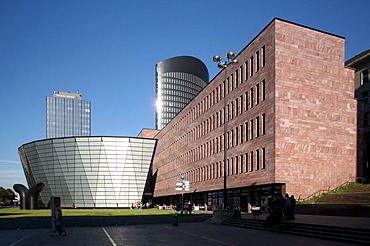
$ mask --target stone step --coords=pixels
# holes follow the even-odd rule
[[[309,224],[290,222],[282,222],[278,225],[273,227],[265,227],[265,221],[259,220],[254,220],[242,218],[234,218],[223,225],[233,226],[251,229],[265,230],[301,236],[308,237],[313,237],[322,239],[338,241],[359,244],[364,244],[368,245],[370,242],[370,229],[353,228],[332,226],[320,225]]]
[[[298,204],[297,203],[295,212],[298,214],[315,215],[324,215],[339,216],[362,217],[370,217],[370,205],[366,204],[360,205],[362,204]]]

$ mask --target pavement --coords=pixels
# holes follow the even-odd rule
[[[257,230],[235,227],[213,224],[205,222],[193,222],[189,223],[179,223],[177,227],[170,224],[150,224],[125,226],[89,227],[76,227],[66,228],[68,236],[50,236],[50,229],[38,229],[4,230],[0,230],[0,245],[13,246],[20,245],[24,246],[69,245],[100,245],[104,246],[129,245],[138,245],[142,246],[151,245],[188,245],[194,246],[241,245],[272,245],[276,246],[285,245],[321,245],[325,246],[338,245],[353,245],[351,244],[299,236],[278,233],[269,231]],[[304,223],[339,226],[370,229],[370,218],[356,217],[321,216],[296,214],[296,220],[291,223]],[[248,214],[242,214],[243,217],[252,219],[252,215]],[[258,219],[264,220],[267,215],[263,213]]]

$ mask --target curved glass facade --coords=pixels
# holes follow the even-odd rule
[[[142,200],[147,179],[157,140],[150,139],[123,137],[67,137],[69,138],[46,139],[25,144],[19,147],[19,154],[29,187],[40,182],[46,185],[40,194],[42,203],[47,206],[51,196],[61,197],[63,207],[90,208],[105,208],[130,207],[132,203]]]
[[[205,65],[197,58],[186,56],[178,56],[158,63],[156,67],[156,105],[157,106],[156,113],[156,129],[160,130],[165,126],[207,85],[209,79],[208,75],[208,71]]]

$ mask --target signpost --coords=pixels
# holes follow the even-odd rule
[[[176,190],[178,191],[182,191],[181,195],[181,214],[183,214],[184,206],[184,198],[183,200],[184,191],[189,191],[190,189],[190,181],[186,180],[185,179],[185,175],[181,175],[180,177],[181,181],[178,183],[176,183]]]

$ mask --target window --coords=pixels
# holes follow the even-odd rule
[[[238,126],[240,127],[240,142],[243,143],[244,142],[244,138],[243,125]]]
[[[231,79],[227,78],[227,82],[226,95],[228,95],[230,91],[230,80]]]
[[[240,114],[242,114],[244,110],[244,106],[243,95],[241,95],[240,98]]]
[[[253,171],[254,169],[254,154],[252,150],[250,153],[250,171]]]
[[[231,120],[230,119],[230,106],[228,103],[227,107],[226,111],[227,109],[227,112],[225,112],[227,117],[227,121]]]
[[[238,116],[239,114],[239,98],[236,98],[235,103],[236,109],[235,116]]]
[[[254,93],[253,86],[250,90],[250,104],[249,102],[250,108],[253,108],[254,100]]]
[[[242,80],[239,76],[239,70],[236,70],[236,83],[238,88],[238,85],[242,83]],[[242,73],[242,65],[240,68],[240,69]]]
[[[361,98],[366,105],[368,102],[368,93],[369,95],[368,91],[363,92],[361,94],[362,98]]]
[[[229,114],[230,114],[230,117],[232,120],[235,114],[234,113],[234,103],[232,100],[231,105],[231,110]]]
[[[256,53],[256,72],[258,72],[260,67],[260,53],[258,50]]]
[[[250,77],[252,77],[254,72],[254,59],[252,55],[250,58],[250,66],[249,73]]]
[[[249,106],[249,102],[248,91],[246,91],[245,94],[245,111],[248,111]]]
[[[265,135],[265,114],[262,114],[262,135]]]
[[[245,166],[244,164],[245,168],[245,172],[249,172],[249,164],[248,160],[249,162],[248,153],[245,153]]]
[[[265,157],[266,157],[265,152],[265,148],[262,148],[262,169],[265,169],[266,168],[266,164]]]
[[[259,103],[260,97],[260,86],[258,83],[256,86],[256,105],[260,104]]]
[[[245,125],[245,141],[247,142],[249,139],[249,133],[248,122],[246,122]]]
[[[232,91],[236,88],[234,78],[234,74],[231,74],[231,91]]]
[[[257,149],[256,152],[256,170],[259,170],[260,168],[260,156],[259,149]]]
[[[230,147],[230,132],[227,132],[227,149],[231,148]]]
[[[265,81],[264,79],[261,83],[262,95],[261,101],[265,101]]]
[[[246,81],[247,79],[248,81],[249,73],[248,59],[245,63],[245,72],[244,70],[245,74],[244,76]]]
[[[361,78],[360,85],[362,85],[368,82],[368,70],[365,70],[361,72]]]
[[[227,161],[227,174],[225,175],[229,176],[230,174],[230,162],[228,158]]]
[[[254,119],[250,120],[250,140],[252,140],[254,136],[253,137],[254,129],[254,124],[253,120]]]
[[[243,155],[240,155],[240,160],[239,158],[240,162],[240,173],[243,173],[244,167],[243,159]]]
[[[261,56],[262,60],[261,63],[261,67],[264,67],[265,65],[265,57],[266,59],[265,52],[265,46],[263,46],[261,50],[262,55],[261,53],[262,58]]]
[[[259,117],[256,117],[256,137],[259,137],[260,131],[260,121]]]
[[[234,130],[232,129],[230,134],[231,136],[231,147],[235,146],[234,145]]]

